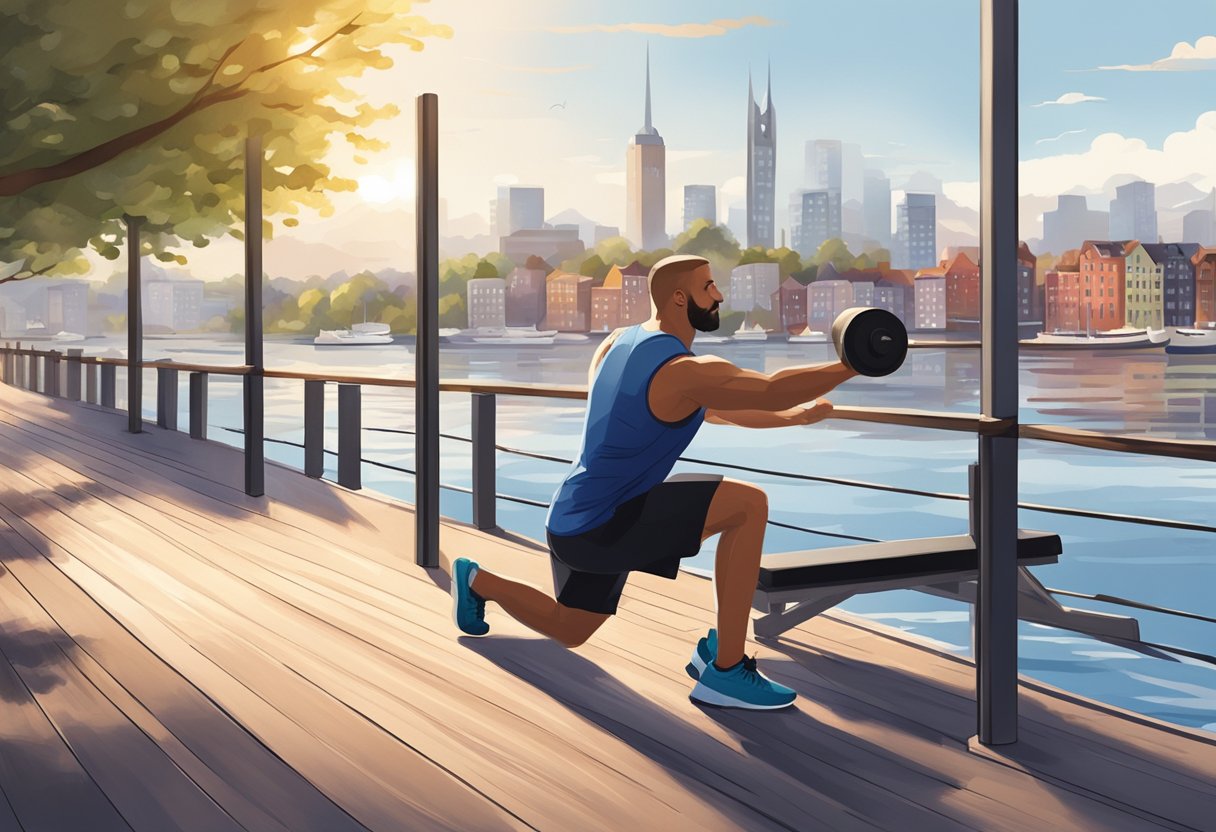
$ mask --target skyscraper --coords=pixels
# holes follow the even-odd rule
[[[687,229],[696,219],[707,219],[713,224],[717,224],[717,214],[716,191],[715,187],[711,185],[686,185],[684,189],[684,205],[683,228]]]
[[[1155,204],[1155,184],[1137,180],[1116,188],[1116,198],[1111,202],[1109,232],[1111,240],[1138,240],[1142,242],[1156,243],[1158,239],[1157,216]]]
[[[898,206],[897,228],[897,244],[902,256],[902,267],[913,269],[933,268],[937,263],[936,240],[936,207],[934,194],[907,193],[904,202]]]
[[[763,110],[754,98],[751,78],[749,74],[747,200],[747,246],[773,247],[775,236],[775,114],[771,94],[771,69],[770,65]]]
[[[879,170],[867,170],[865,174],[864,193],[864,235],[888,249],[891,244],[891,189],[890,180]]]
[[[790,205],[791,247],[804,256],[814,255],[825,240],[841,237],[841,197],[839,189],[827,189],[811,190],[801,189],[792,195]]]
[[[1058,195],[1057,210],[1043,212],[1043,238],[1042,249],[1058,256],[1070,249],[1078,249],[1087,240],[1101,239],[1109,230],[1110,218],[1107,212],[1089,210],[1085,195]]]
[[[643,127],[637,132],[627,150],[626,171],[627,199],[626,234],[631,243],[649,251],[660,248],[668,243],[665,227],[665,147],[662,137],[652,125],[649,55],[647,47],[646,68],[645,112]]]
[[[497,237],[504,237],[521,230],[535,230],[544,228],[544,189],[539,187],[501,186],[497,190],[497,199],[491,204],[491,225]]]
[[[827,139],[807,140],[805,147],[805,182],[810,189],[832,189],[841,190],[843,186],[842,144],[840,140]]]

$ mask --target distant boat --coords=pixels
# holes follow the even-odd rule
[[[1173,330],[1171,341],[1164,351],[1170,354],[1216,354],[1216,328],[1199,329],[1178,327]]]
[[[554,337],[554,342],[583,342],[589,340],[589,335],[585,333],[573,332],[562,332],[558,331]]]
[[[828,339],[826,332],[810,330],[809,326],[805,326],[800,332],[787,337],[788,342],[793,343],[826,343]]]
[[[63,331],[60,331],[52,336],[52,340],[60,342],[75,342],[85,340],[86,336],[81,334]]]
[[[1104,333],[1052,333],[1040,332],[1035,338],[1018,341],[1020,347],[1031,349],[1083,349],[1092,350],[1125,349],[1155,349],[1169,344],[1171,340],[1169,332],[1165,330],[1144,330],[1116,334]]]
[[[390,335],[391,330],[389,325],[385,323],[373,322],[365,322],[352,324],[351,331],[358,335]]]
[[[320,330],[319,334],[314,338],[313,345],[324,346],[378,345],[391,344],[393,340],[392,336],[388,334],[360,332],[342,329],[344,330]]]
[[[535,327],[477,327],[458,331],[447,336],[447,342],[457,344],[487,344],[535,346],[552,344],[559,333],[555,330],[538,331]]]
[[[725,343],[731,340],[730,336],[719,335],[698,331],[694,333],[694,343],[709,344]]]
[[[734,340],[754,342],[767,341],[770,333],[757,323],[748,329],[745,324],[741,324],[739,329],[732,336]]]

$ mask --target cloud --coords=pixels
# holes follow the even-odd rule
[[[1209,35],[1198,38],[1193,46],[1185,41],[1176,43],[1168,57],[1156,60],[1148,64],[1131,65],[1099,66],[1097,70],[1138,72],[1167,71],[1191,71],[1216,70],[1216,36]]]
[[[1104,101],[1107,99],[1101,97],[1089,96],[1079,92],[1070,92],[1062,95],[1055,100],[1045,101],[1032,105],[1034,107],[1039,107],[1051,105],[1072,105],[1089,101]]]
[[[730,178],[723,184],[720,190],[724,196],[746,196],[747,190],[747,181],[745,176],[738,176]]]
[[[1160,149],[1150,147],[1141,139],[1114,133],[1104,133],[1096,136],[1086,151],[1021,161],[1019,168],[1019,187],[1022,194],[1048,196],[1069,192],[1077,188],[1099,191],[1112,176],[1130,174],[1156,184],[1190,180],[1201,190],[1216,186],[1216,155],[1211,151],[1216,145],[1216,109],[1198,115],[1193,129],[1173,133],[1166,137]]]
[[[632,32],[678,38],[697,38],[722,36],[731,31],[750,26],[768,27],[778,25],[778,22],[762,16],[749,16],[736,19],[719,19],[704,23],[663,24],[652,23],[594,24],[583,25],[546,27],[546,31],[563,34],[576,34],[597,32],[606,33]]]
[[[1056,141],[1067,135],[1084,133],[1087,129],[1079,129],[1075,130],[1071,130],[1065,131],[1055,136],[1043,138],[1036,140],[1036,144],[1039,144]]]

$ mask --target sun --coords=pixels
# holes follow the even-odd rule
[[[357,178],[358,192],[367,202],[381,204],[400,201],[405,202],[413,201],[415,194],[415,174],[410,165],[403,162],[396,165],[391,176],[371,174]]]

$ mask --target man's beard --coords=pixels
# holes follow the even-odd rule
[[[697,331],[710,332],[717,330],[720,325],[720,316],[718,310],[718,304],[714,303],[711,307],[705,308],[701,307],[690,297],[688,301],[688,309],[687,313],[689,322]]]

